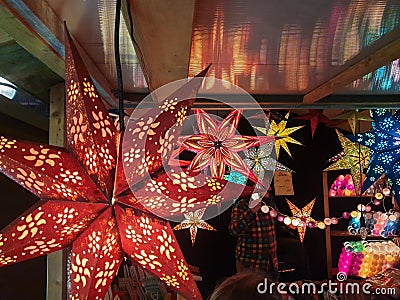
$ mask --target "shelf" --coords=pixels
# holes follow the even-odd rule
[[[367,196],[369,195],[358,196],[360,195],[356,195],[354,196],[328,196],[328,198],[334,198],[332,199],[337,198],[375,198],[375,196],[373,195]]]
[[[339,196],[329,196],[330,185],[328,185],[328,174],[325,170],[323,173],[322,171],[323,187],[324,213],[324,218],[329,218],[331,215],[330,209],[333,208],[333,204],[338,206],[343,205],[351,206],[352,205],[356,206],[359,204],[365,204],[365,202],[373,200],[375,198],[374,195],[357,195],[347,196],[343,195]],[[332,241],[331,237],[336,237],[335,242],[338,242],[337,237],[343,237],[352,240],[357,239],[361,239],[361,234],[352,234],[346,230],[338,230],[332,229],[328,225],[325,230],[325,238],[328,278],[331,279],[333,275],[337,272],[337,269],[332,265],[333,261],[332,248]],[[374,240],[387,240],[399,238],[398,236],[390,236],[386,238],[380,236],[368,235],[365,239],[369,241]],[[386,203],[383,203],[387,200],[391,198],[392,200],[392,204],[396,209],[396,203],[393,197],[389,195],[390,196],[384,196],[381,201],[381,205],[385,208]],[[335,200],[338,198],[342,198],[344,200]],[[357,208],[353,206],[353,210],[357,210]]]
[[[342,237],[355,237],[360,238],[360,234],[352,234],[346,230],[330,230],[331,236]],[[385,238],[386,237],[371,235],[367,235],[367,238],[378,239],[391,239],[399,237],[397,236],[389,236]]]
[[[331,236],[341,236],[348,237],[352,236],[357,237],[358,235],[351,234],[351,233],[346,230],[331,230]]]

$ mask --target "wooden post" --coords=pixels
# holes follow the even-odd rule
[[[64,147],[65,137],[65,84],[63,83],[51,87],[50,92],[50,111],[49,134],[49,144]],[[66,299],[66,250],[61,250],[47,255],[47,279],[46,298],[47,300]]]
[[[331,239],[331,233],[330,226],[326,226],[325,231],[326,249],[327,267],[328,279],[332,279],[332,260]],[[330,216],[329,209],[329,192],[328,187],[327,172],[322,172],[323,178],[323,186],[324,208],[324,214],[325,218],[329,217]]]

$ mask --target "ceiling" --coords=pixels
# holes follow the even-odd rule
[[[211,63],[209,77],[225,80],[237,85],[254,96],[263,108],[289,109],[303,115],[310,108],[322,108],[330,118],[356,108],[365,109],[380,106],[395,107],[400,105],[400,65],[400,2],[396,0],[354,0],[350,1],[330,0],[277,1],[211,0],[122,0],[122,21],[120,33],[120,51],[124,96],[128,106],[134,107],[149,92],[172,81],[192,76]],[[48,125],[48,113],[42,111],[48,109],[51,88],[64,81],[63,20],[77,42],[79,49],[100,92],[110,107],[117,107],[115,92],[118,88],[115,64],[114,38],[115,0],[49,0],[45,1],[5,0],[0,3],[0,75],[17,85],[22,93],[12,102],[0,96],[0,112],[43,129]],[[210,102],[203,101],[196,106],[211,109],[224,109]],[[212,85],[204,86],[202,94],[213,93]],[[30,95],[36,101],[27,101]]]

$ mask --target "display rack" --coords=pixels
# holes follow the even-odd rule
[[[327,268],[327,274],[329,279],[331,279],[337,269],[332,267],[333,266],[332,251],[332,237],[346,237],[349,239],[359,238],[361,236],[352,234],[346,230],[340,230],[331,228],[331,226],[326,226],[325,231],[326,252]],[[352,202],[350,203],[355,205],[350,209],[355,209],[356,205],[359,203],[360,199],[364,199],[367,201],[372,198],[369,196],[339,196],[329,196],[329,190],[330,186],[328,183],[328,172],[324,171],[322,174],[323,184],[324,218],[328,218],[332,217],[330,208],[330,204],[332,200],[339,200],[339,198],[345,198]],[[374,239],[382,239],[382,237],[373,236]],[[393,205],[397,208],[396,204]]]

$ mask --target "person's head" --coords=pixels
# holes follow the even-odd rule
[[[269,288],[265,286],[265,283],[269,284],[273,282],[273,280],[268,279],[260,273],[252,272],[242,272],[227,278],[222,283],[217,286],[209,298],[209,300],[241,300],[245,299],[260,300],[270,300],[274,299],[278,300],[283,298],[278,294],[276,293],[276,289],[272,289],[275,291],[271,294]]]

